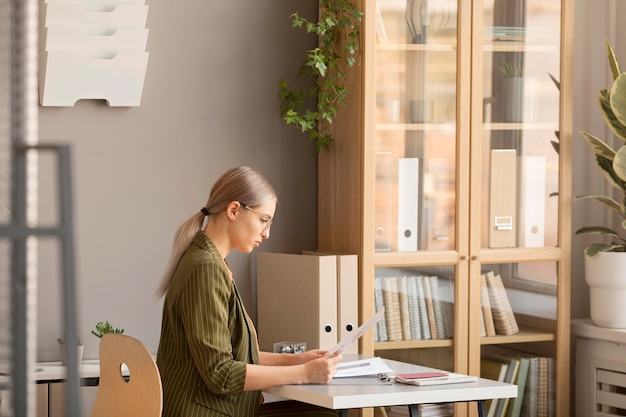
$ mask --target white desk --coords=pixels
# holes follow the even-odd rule
[[[39,362],[34,364],[33,372],[34,380],[38,383],[42,384],[58,382],[63,382],[66,380],[67,368],[59,361],[55,362]],[[83,360],[78,371],[82,384],[90,384],[97,380],[100,375],[99,360],[96,359],[92,360]],[[8,364],[0,364],[0,375],[8,375],[10,371],[10,368]]]
[[[380,382],[377,377],[337,378],[328,384],[312,385],[286,385],[275,387],[265,390],[265,392],[282,397],[316,405],[335,410],[343,410],[346,416],[348,409],[402,405],[408,405],[411,417],[418,417],[418,404],[435,403],[466,402],[477,402],[480,417],[486,417],[485,401],[490,399],[507,398],[517,398],[517,386],[481,378],[477,382],[421,387],[397,383],[388,383]],[[397,373],[432,371],[434,369],[385,359],[386,364]],[[344,361],[363,359],[361,355],[344,355]]]

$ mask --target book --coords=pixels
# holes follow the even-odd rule
[[[510,399],[508,405],[504,411],[504,417],[520,417],[521,413],[522,405],[525,393],[530,362],[532,355],[518,350],[492,345],[489,346],[486,346],[482,349],[485,355],[492,357],[499,357],[508,360],[515,360],[519,362],[519,365],[513,365],[517,367],[517,375],[510,381],[518,386],[518,397]]]
[[[556,414],[556,363],[554,357],[548,357],[548,405],[548,417],[554,417]]]
[[[501,335],[512,335],[519,332],[519,328],[503,284],[500,275],[493,274],[493,270],[485,273],[489,295],[489,299],[491,304],[493,318],[496,334]]]
[[[410,379],[400,378],[396,375],[397,376],[393,379],[397,382],[405,384],[421,386],[429,386],[450,384],[465,383],[477,382],[478,377],[472,375],[468,375],[453,373],[448,373],[446,377],[440,377],[422,378]]]
[[[423,276],[423,282],[425,301],[427,309],[428,323],[430,331],[431,339],[438,339],[438,334],[435,319],[434,305],[433,300],[431,288],[431,284],[430,277],[426,276]]]
[[[485,274],[481,274],[481,307],[483,315],[485,328],[486,336],[495,336],[496,334],[493,318],[492,311],[487,284],[487,282]]]
[[[454,309],[455,305],[454,294],[454,279],[439,277],[438,284],[439,282],[439,291],[441,307],[443,318],[444,339],[450,339],[454,337]]]
[[[453,403],[435,403],[431,404],[418,404],[418,415],[421,417],[453,417]],[[410,414],[407,406],[391,406],[386,409],[387,417],[408,417]]]
[[[521,416],[528,417],[533,416],[537,416],[538,394],[538,379],[539,361],[539,357],[531,357],[530,360],[529,369],[527,378],[526,391],[522,403]]]
[[[508,368],[508,364],[483,357],[481,360],[481,377],[495,381],[504,382]],[[486,401],[487,417],[495,417],[496,410],[498,406],[498,399],[490,399]]]
[[[484,314],[481,306],[480,315],[480,324],[479,322],[480,330],[480,337],[485,337],[487,336],[484,319]]]
[[[424,379],[431,378],[444,378],[448,377],[448,373],[439,371],[428,371],[426,372],[402,373],[396,374],[396,378],[400,379],[403,383],[406,380]]]
[[[422,333],[422,340],[429,340],[432,338],[430,330],[430,326],[428,316],[424,287],[424,276],[416,276],[415,280],[416,284],[419,312],[420,322]]]
[[[540,357],[538,363],[537,386],[537,416],[548,416],[548,357]]]
[[[508,358],[497,356],[490,356],[490,358],[496,361],[501,361],[507,364],[507,371],[503,382],[514,384],[518,373],[520,364],[520,360],[514,357]],[[503,398],[498,400],[495,412],[495,417],[505,417],[506,411],[510,402],[510,398]]]
[[[384,303],[382,285],[382,277],[375,277],[374,282],[374,294],[375,312],[381,311],[384,307]],[[388,341],[386,321],[384,316],[376,325],[374,331],[374,335],[375,341]]]
[[[401,318],[400,303],[398,290],[397,279],[394,275],[389,277],[384,277],[382,282],[383,284],[383,296],[385,311],[385,318],[387,329],[387,336],[389,341],[396,341],[403,340]]]
[[[446,339],[446,325],[444,317],[443,305],[439,284],[439,280],[437,276],[428,277],[433,307],[433,318],[435,323],[435,327],[437,335],[437,339]]]
[[[409,311],[408,296],[407,277],[403,275],[398,277],[398,284],[399,298],[401,317],[401,322],[402,336],[403,340],[411,340],[411,335],[410,316]]]
[[[421,326],[419,314],[419,304],[417,291],[416,276],[408,276],[407,279],[407,288],[410,328],[411,340],[422,340],[422,335]]]

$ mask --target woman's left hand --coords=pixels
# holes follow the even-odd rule
[[[313,350],[307,351],[303,353],[295,355],[297,359],[297,363],[305,363],[322,357],[326,355],[327,351],[328,350],[314,349]]]

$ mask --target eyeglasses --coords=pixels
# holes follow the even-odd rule
[[[259,218],[259,220],[263,227],[263,232],[269,232],[272,225],[272,219],[265,215],[258,212],[249,206],[243,203],[239,202],[242,207],[256,214]]]

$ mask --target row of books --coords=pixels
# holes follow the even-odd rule
[[[378,342],[389,341],[451,339],[454,334],[454,285],[452,279],[431,275],[401,275],[397,276],[379,276],[374,279],[374,300],[376,313],[385,307],[385,316],[374,328],[374,340]],[[481,275],[481,336],[512,335],[520,331],[513,311],[500,275],[489,271]]]
[[[504,286],[500,274],[495,274],[492,270],[481,275],[481,336],[512,335],[520,331]]]
[[[402,275],[398,276],[380,276],[375,278],[374,292],[375,312],[385,308],[385,317],[378,322],[374,330],[374,340],[378,342],[387,341],[414,340],[449,339],[453,337],[454,331],[454,292],[452,280],[436,276],[420,275]]]
[[[481,360],[481,377],[514,384],[518,386],[518,397],[509,399],[496,399],[487,401],[487,417],[552,417],[556,415],[555,404],[555,360],[551,357],[543,356],[498,346],[484,346],[483,351],[483,356]]]

